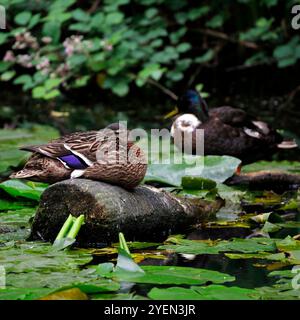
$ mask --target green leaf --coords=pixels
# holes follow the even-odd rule
[[[172,237],[166,241],[176,244],[168,245],[164,245],[159,247],[159,249],[171,250],[177,253],[198,254],[217,254],[221,252],[238,252],[251,253],[272,251],[276,251],[276,244],[274,240],[266,238],[258,238],[244,239],[234,238],[229,241],[224,240],[222,241],[196,241],[183,239],[179,239]]]
[[[4,81],[8,81],[12,79],[16,74],[16,72],[14,71],[7,71],[1,74],[1,80]]]
[[[156,8],[150,8],[146,10],[145,15],[147,19],[152,19],[156,14],[157,16],[158,10]]]
[[[87,56],[86,56],[83,54],[75,54],[68,58],[68,62],[71,68],[73,67],[77,67],[81,65],[87,61]]]
[[[237,287],[228,287],[221,285],[211,285],[200,287],[192,286],[190,289],[178,287],[172,287],[164,289],[154,288],[147,294],[151,299],[160,300],[247,300],[258,299],[260,295],[256,290],[252,289],[243,288]]]
[[[281,229],[281,227],[277,225],[270,222],[266,221],[262,229],[261,230],[262,232],[267,233],[272,233],[277,231]]]
[[[184,42],[184,43],[179,44],[176,48],[177,51],[181,53],[183,53],[191,49],[191,44],[189,43]]]
[[[37,86],[39,87],[35,87],[32,92],[32,94],[33,98],[40,99],[40,98],[44,98],[45,94],[46,94],[46,90],[45,87],[41,86]]]
[[[0,33],[0,45],[1,45],[6,42],[6,41],[9,36],[9,34],[7,33]]]
[[[90,18],[90,15],[84,11],[80,9],[77,9],[72,12],[72,14],[73,18],[78,21],[83,22],[89,22]]]
[[[28,222],[31,217],[33,217],[36,211],[36,207],[34,207],[37,203],[30,200],[24,199],[16,201],[8,200],[0,200],[0,210],[10,210],[8,211],[0,213],[0,223],[12,227],[28,227]]]
[[[206,22],[206,26],[212,28],[217,28],[221,27],[224,23],[224,15],[220,14],[216,15],[213,18]]]
[[[57,130],[48,126],[42,126],[36,125],[26,129],[18,129],[10,130],[8,129],[0,130],[0,151],[1,155],[0,168],[0,172],[4,171],[10,166],[20,166],[24,165],[23,161],[28,157],[29,153],[25,153],[24,151],[18,150],[18,148],[25,145],[34,144],[41,144],[47,142],[51,139],[57,138],[59,136]]]
[[[16,78],[13,83],[16,84],[25,84],[32,81],[32,79],[30,75],[26,74],[22,75],[21,75]]]
[[[46,81],[44,85],[46,90],[49,90],[54,88],[60,85],[60,84],[62,80],[58,78],[53,78],[46,80]]]
[[[293,47],[289,45],[281,45],[283,46],[279,46],[275,49],[273,54],[276,59],[281,59],[289,57],[293,57],[294,55]]]
[[[0,289],[0,299],[3,300],[35,300],[40,298],[53,292],[55,290],[48,288],[7,288],[5,289]]]
[[[287,67],[292,65],[296,64],[297,60],[297,58],[293,57],[289,57],[291,58],[286,58],[282,59],[279,61],[278,62],[278,67],[281,68]]]
[[[17,180],[8,180],[6,181],[1,183],[0,185],[0,189],[4,190],[5,192],[14,197],[20,197],[27,198],[35,200],[39,200],[41,195],[45,189],[45,184],[27,182],[27,183]]]
[[[198,8],[195,8],[189,11],[188,14],[188,19],[192,21],[196,20],[205,15],[210,11],[210,7],[205,5]]]
[[[15,17],[14,20],[18,25],[23,25],[21,26],[28,24],[29,20],[31,19],[32,15],[30,11],[19,12]]]
[[[206,63],[213,59],[215,54],[214,55],[214,50],[212,49],[210,49],[203,54],[203,55],[196,58],[195,57],[195,62],[198,63]]]
[[[295,161],[290,161],[285,160],[281,161],[259,161],[252,164],[247,165],[243,166],[242,171],[246,173],[249,172],[253,172],[266,170],[275,171],[285,171],[293,173],[300,173],[300,166],[299,162]]]
[[[99,269],[97,270],[100,276],[112,278],[118,281],[123,281],[137,283],[166,284],[185,284],[189,285],[198,284],[203,284],[209,281],[215,283],[221,283],[233,281],[235,280],[235,278],[227,274],[215,271],[203,269],[186,267],[166,266],[141,266],[144,273],[127,271],[119,268],[115,271],[110,273],[104,273],[106,274],[99,273]]]
[[[61,23],[56,21],[48,21],[50,22],[46,22],[43,26],[42,31],[43,36],[48,36],[52,38],[52,42],[55,44],[59,42],[60,37],[61,33]]]
[[[59,96],[61,95],[59,94],[61,94],[59,90],[55,89],[56,90],[52,90],[46,93],[43,98],[47,100],[53,99]]]
[[[206,179],[201,177],[185,176],[186,177],[182,177],[182,181],[181,186],[185,189],[203,190],[204,189],[209,190],[214,188],[217,186],[216,182],[210,179]]]
[[[118,249],[118,257],[117,261],[116,270],[122,272],[127,271],[125,272],[140,274],[140,273],[144,274],[144,272],[140,267],[139,265],[134,262],[130,254],[124,249],[120,247]]]
[[[147,172],[144,181],[155,181],[173,186],[181,186],[181,179],[185,176],[193,176],[205,178],[213,180],[217,182],[223,182],[233,175],[240,163],[239,159],[227,156],[199,156],[183,155],[182,162],[184,163],[178,164],[175,163],[165,164],[156,159],[154,154],[150,156],[151,162],[148,166]]]
[[[123,82],[120,82],[118,83],[114,86],[112,87],[112,91],[117,95],[121,97],[122,97],[128,94],[129,90],[129,87],[127,83]]]
[[[85,23],[74,23],[76,24],[72,24],[69,26],[69,30],[73,30],[83,32],[89,32],[91,29],[90,25]]]
[[[0,62],[0,72],[6,71],[12,64],[11,62],[1,61]]]
[[[108,25],[114,25],[118,24],[122,22],[124,18],[124,14],[120,12],[111,12],[113,13],[108,13],[105,20]]]
[[[26,74],[22,75],[16,78],[13,83],[16,84],[22,84],[23,86],[23,90],[27,90],[33,87],[33,83],[32,78],[30,75]]]
[[[37,14],[36,14],[31,18],[29,23],[28,28],[31,29],[37,25],[41,20],[41,14],[39,13]]]

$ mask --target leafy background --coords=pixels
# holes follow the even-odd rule
[[[284,130],[284,135],[299,139],[299,76],[300,40],[299,31],[291,29],[291,6],[299,1],[263,0],[211,1],[181,0],[28,0],[1,0],[7,14],[7,29],[0,31],[0,174],[4,181],[12,170],[23,165],[27,155],[17,149],[21,145],[45,142],[67,132],[75,130],[97,129],[119,119],[130,121],[128,126],[159,127],[166,126],[161,115],[171,109],[178,94],[191,86],[201,91],[211,106],[230,104],[240,107]],[[159,182],[169,186],[165,189],[183,196],[209,199],[224,198],[226,205],[217,213],[217,220],[205,223],[187,235],[172,235],[162,243],[128,242],[133,260],[128,259],[124,270],[118,270],[115,266],[118,256],[117,243],[104,248],[75,248],[57,251],[50,243],[27,241],[31,221],[46,184],[8,180],[0,183],[0,265],[5,266],[7,274],[7,289],[0,289],[0,299],[138,299],[300,299],[299,291],[291,286],[297,272],[291,272],[292,268],[300,264],[300,196],[297,190],[279,194],[268,191],[250,191],[244,188],[229,187],[223,184],[224,180],[232,175],[239,163],[238,158],[205,157],[204,179],[182,179],[184,167],[150,166],[145,181]],[[273,159],[278,160],[284,156],[286,161],[260,162],[244,167],[245,173],[260,169],[280,168],[294,173],[299,171],[299,154],[288,153]],[[137,262],[145,273],[132,274],[128,271]],[[124,288],[122,282],[131,280],[131,284]]]
[[[174,92],[178,94],[188,87],[195,87],[210,93],[209,103],[213,105],[232,103],[249,111],[271,121],[279,128],[284,127],[299,134],[299,112],[297,107],[300,46],[299,32],[291,28],[291,8],[297,1],[262,0],[212,1],[162,0],[123,0],[87,1],[65,0],[46,1],[5,0],[0,3],[7,9],[7,29],[0,32],[0,47],[2,59],[0,63],[1,96],[1,111],[0,121],[5,124],[14,125],[27,121],[52,122],[63,131],[65,127],[62,122],[75,129],[99,127],[114,119],[121,118],[143,122],[158,121],[158,116],[173,104]],[[62,119],[64,114],[58,114],[54,112],[68,112],[68,119]]]

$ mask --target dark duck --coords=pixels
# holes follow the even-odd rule
[[[266,123],[250,116],[243,110],[227,106],[209,109],[205,101],[197,91],[193,90],[187,90],[178,100],[177,107],[164,118],[169,118],[179,114],[175,119],[172,125],[171,132],[172,136],[181,135],[188,131],[192,136],[192,153],[196,153],[196,129],[204,129],[204,155],[227,155],[239,158],[245,164],[268,158],[280,149],[285,149],[296,148],[297,144],[293,141],[284,141],[283,137]]]

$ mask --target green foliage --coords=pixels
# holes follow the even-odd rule
[[[35,125],[26,129],[14,129],[16,130],[4,129],[0,130],[0,142],[1,140],[0,149],[1,160],[0,165],[0,172],[6,171],[10,166],[16,166],[25,160],[28,154],[23,151],[17,149],[20,147],[26,145],[41,144],[49,141],[49,140],[57,138],[59,135],[57,130],[53,128],[48,126]]]
[[[188,0],[163,1],[159,0],[120,1],[102,1],[98,4],[79,2],[72,0],[65,1],[59,0],[38,2],[21,0],[7,1],[1,3],[7,8],[8,30],[0,33],[0,46],[4,53],[4,61],[0,62],[0,80],[12,83],[31,93],[34,99],[51,100],[61,96],[63,91],[87,86],[91,83],[97,83],[99,90],[111,90],[115,95],[124,96],[128,94],[132,86],[144,87],[153,81],[158,81],[171,88],[178,82],[187,82],[186,78],[192,76],[199,66],[215,65],[226,49],[226,43],[236,43],[236,55],[242,55],[241,60],[248,65],[276,61],[280,68],[294,65],[300,57],[299,38],[282,26],[290,24],[290,5],[286,2],[285,11],[281,9],[281,16],[277,18],[270,16],[267,11],[279,6],[278,0],[266,0],[262,1],[246,0],[234,2],[206,1],[191,6]],[[248,42],[247,50],[243,53],[238,48]],[[236,12],[245,12],[249,11],[242,19]],[[253,51],[252,46],[259,46],[259,52]],[[222,35],[219,40],[212,31]]]
[[[200,177],[213,180],[217,182],[223,182],[234,174],[240,162],[240,160],[236,158],[228,156],[199,156],[183,155],[183,164],[172,163],[168,164],[153,162],[149,164],[144,181],[154,181],[169,185],[178,187],[182,185],[182,178],[186,176]],[[189,181],[184,180],[184,187],[187,189],[202,189],[200,188],[195,188],[194,185],[195,181],[191,181],[192,177]],[[201,180],[197,184],[203,184],[207,185],[210,184],[210,188],[215,185],[215,183]],[[187,188],[187,183],[191,183],[190,188]]]
[[[105,278],[113,278],[114,280],[138,283],[163,284],[163,285],[170,284],[190,284],[188,285],[204,284],[209,281],[213,283],[221,283],[234,281],[235,278],[227,274],[209,270],[186,267],[168,266],[143,266],[141,267],[134,262],[130,254],[123,249],[119,248],[119,252],[117,264],[115,267],[112,263],[103,263],[98,265],[96,269],[99,275]]]
[[[154,288],[150,291],[148,295],[151,299],[160,300],[250,300],[258,298],[259,294],[256,290],[237,287],[228,287],[221,285],[210,285],[205,287],[200,287],[192,286],[191,288],[171,287],[166,289],[162,289]]]
[[[14,197],[22,197],[34,200],[39,200],[40,197],[42,193],[45,189],[47,185],[42,183],[26,182],[25,182],[18,180],[8,180],[0,184],[0,189],[4,190],[6,192],[10,195]]]

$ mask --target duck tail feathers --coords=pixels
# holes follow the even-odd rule
[[[32,145],[34,146],[23,146],[19,148],[20,150],[32,152],[34,153],[35,152],[39,152],[39,146],[38,146]]]
[[[298,146],[298,145],[295,140],[285,140],[281,142],[282,143],[277,144],[277,147],[281,149],[290,149],[297,148]]]

